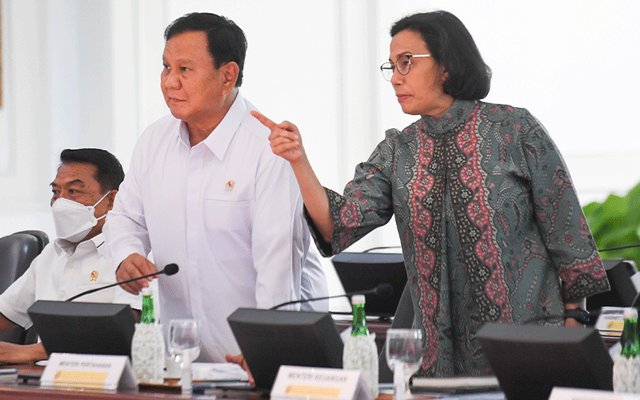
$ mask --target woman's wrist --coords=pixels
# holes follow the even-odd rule
[[[583,324],[587,324],[590,320],[590,316],[589,312],[581,308],[566,308],[565,311],[565,319],[571,318]]]

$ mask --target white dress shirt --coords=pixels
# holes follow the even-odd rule
[[[73,244],[63,240],[57,239],[45,247],[40,255],[34,259],[30,266],[21,277],[12,284],[0,297],[0,311],[7,319],[27,329],[33,325],[26,311],[36,300],[46,300],[63,301],[75,295],[91,289],[111,284],[116,282],[114,267],[102,257],[104,246],[104,236],[100,234],[91,239],[81,242],[74,248]],[[74,301],[87,302],[112,303],[128,304],[135,309],[141,310],[141,297],[133,295],[125,291],[119,286],[110,288],[82,296]]]
[[[152,251],[158,270],[170,263],[177,263],[181,270],[176,275],[159,277],[160,317],[166,327],[171,319],[194,318],[202,321],[202,348],[200,361],[223,362],[225,353],[236,354],[240,352],[226,318],[239,307],[267,308],[280,303],[301,298],[302,266],[314,270],[304,278],[326,293],[326,280],[318,260],[307,262],[310,239],[308,228],[302,214],[302,200],[292,169],[285,160],[273,154],[268,142],[269,130],[248,113],[256,108],[239,94],[222,121],[205,140],[191,147],[185,123],[169,115],[157,121],[147,128],[136,144],[128,173],[116,197],[114,208],[108,215],[104,230],[107,239],[108,253],[116,266],[133,252],[146,256]]]

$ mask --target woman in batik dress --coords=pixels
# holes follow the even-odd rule
[[[484,375],[491,372],[475,334],[485,322],[580,325],[572,318],[565,318],[565,309],[584,307],[586,297],[609,289],[606,274],[563,159],[541,123],[525,109],[479,101],[489,92],[491,74],[466,27],[451,13],[441,11],[410,15],[396,22],[391,30],[390,59],[380,67],[384,76],[390,80],[403,112],[421,117],[402,131],[390,129],[367,161],[358,165],[354,177],[341,195],[321,186],[308,161],[296,126],[288,122],[276,124],[259,114],[253,114],[272,130],[270,138],[273,151],[289,161],[297,176],[316,243],[326,257],[340,252],[372,230],[387,223],[395,214],[415,312],[414,326],[424,330],[424,356],[420,376]]]

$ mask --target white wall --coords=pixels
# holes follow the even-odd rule
[[[365,159],[389,127],[403,128],[415,118],[401,114],[389,84],[380,77],[378,66],[388,58],[389,28],[400,16],[419,10],[440,8],[455,12],[468,27],[494,74],[491,92],[487,100],[527,107],[545,124],[565,156],[582,202],[604,199],[609,192],[624,193],[640,180],[640,171],[635,162],[640,154],[639,130],[633,120],[639,105],[640,79],[636,71],[640,55],[640,3],[634,1],[542,0],[481,2],[470,0],[329,0],[319,1],[277,0],[122,0],[98,1],[72,0],[2,0],[2,48],[4,104],[0,113],[0,236],[22,229],[42,229],[54,235],[49,214],[49,183],[54,178],[59,152],[66,147],[97,146],[113,151],[127,168],[134,142],[145,126],[167,112],[159,90],[164,28],[170,21],[189,11],[210,11],[229,16],[245,30],[249,44],[243,93],[273,120],[289,119],[300,127],[310,157],[323,184],[340,191],[349,178],[356,163]],[[398,243],[394,225],[354,246],[355,250]]]

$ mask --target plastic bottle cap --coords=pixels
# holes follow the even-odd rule
[[[143,296],[147,296],[152,294],[152,292],[150,288],[148,287],[144,287],[143,289],[142,287],[141,293]]]
[[[361,294],[354,294],[351,299],[351,303],[355,305],[356,304],[365,304],[365,295]]]
[[[636,308],[632,307],[628,307],[623,310],[623,315],[624,319],[637,318],[638,316],[638,312]]]

